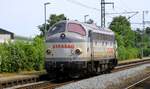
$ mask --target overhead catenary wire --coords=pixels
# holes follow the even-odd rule
[[[131,12],[123,12],[111,13],[105,13],[109,15],[109,14],[113,15],[111,14],[128,14],[139,13],[138,11],[135,11]]]
[[[125,0],[117,0],[121,2],[119,3],[123,3],[121,4],[123,5],[129,10],[133,11],[133,9],[128,6],[124,1]],[[126,9],[123,10],[128,11]]]
[[[117,5],[115,5],[115,7],[119,8],[119,12],[117,11],[115,10],[117,9],[112,9],[114,10],[113,13],[106,13],[106,15],[117,15],[118,14],[122,15],[125,14],[123,15],[127,14],[131,14],[140,13],[138,11],[134,11],[128,7],[124,1],[122,0],[116,0],[120,2],[121,5],[122,3],[122,6],[124,6],[130,10],[131,11],[126,10],[124,7],[117,7]],[[120,9],[124,10],[122,11],[124,12],[120,12]],[[114,11],[115,11],[115,12],[114,13]]]
[[[83,4],[82,3],[75,0],[65,0],[67,1],[74,4],[81,6],[85,8],[92,9],[96,11],[100,12],[100,9],[93,7]]]
[[[127,15],[128,14],[129,16],[128,16],[128,19],[132,18],[133,17],[139,13],[138,11],[128,11],[123,8],[122,8],[124,11],[123,12],[116,12],[116,10],[115,9],[113,9],[115,11],[114,13],[105,13],[107,17],[109,17],[109,18],[114,18],[114,16],[111,15],[118,15],[119,13],[120,15]],[[91,10],[94,10],[100,12],[102,10],[85,4],[85,3],[82,3],[76,0],[66,0],[66,1],[76,5],[81,6],[81,7],[84,7],[84,8],[91,9]],[[124,1],[119,1],[124,4]],[[101,0],[97,0],[101,2]],[[127,4],[126,7],[127,7]],[[116,6],[115,6],[116,7]],[[119,7],[120,8],[120,7]],[[115,12],[116,12],[116,13]],[[111,16],[112,16],[112,17]]]
[[[85,8],[92,9],[96,11],[100,12],[101,10],[97,8],[86,5],[78,1],[74,0],[65,0],[67,1],[74,4],[81,6]],[[130,14],[137,13],[137,11],[129,12],[128,13],[125,9],[125,12],[121,12],[111,13],[106,13],[106,15],[109,15],[112,14],[110,15],[115,14]],[[99,1],[100,1],[101,0],[99,0]]]

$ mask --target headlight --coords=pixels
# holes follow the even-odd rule
[[[51,50],[49,49],[47,49],[46,52],[48,55],[51,54]]]
[[[75,52],[75,54],[79,55],[83,52],[79,49],[76,49]]]
[[[60,38],[64,39],[66,36],[63,32],[60,36]]]

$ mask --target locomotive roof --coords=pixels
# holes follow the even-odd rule
[[[108,28],[102,28],[99,26],[93,25],[95,24],[90,24],[77,21],[71,20],[63,20],[58,23],[63,22],[69,23],[70,22],[80,24],[82,25],[87,29],[85,30],[89,30],[89,28],[94,32],[106,34],[114,35],[114,32]]]
[[[88,31],[90,27],[91,30],[92,28],[92,31],[99,33],[107,34],[114,35],[114,32],[108,28],[102,28],[99,26],[94,25],[96,24],[90,24],[77,21],[68,20],[67,22],[71,22],[80,24],[84,26]]]

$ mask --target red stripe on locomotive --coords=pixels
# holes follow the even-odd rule
[[[76,46],[73,44],[56,44],[51,47],[55,48],[74,48]]]

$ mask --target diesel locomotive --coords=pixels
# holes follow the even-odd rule
[[[111,71],[117,64],[117,53],[116,48],[117,50],[117,44],[115,40],[115,36],[114,32],[109,29],[103,28],[101,28],[95,25],[91,24],[83,23],[78,21],[64,20],[66,21],[61,21],[57,23],[49,29],[46,38],[46,43],[45,62],[45,67],[48,74],[52,76],[63,75],[72,77],[76,76],[80,76],[90,74],[98,74],[102,72]]]

